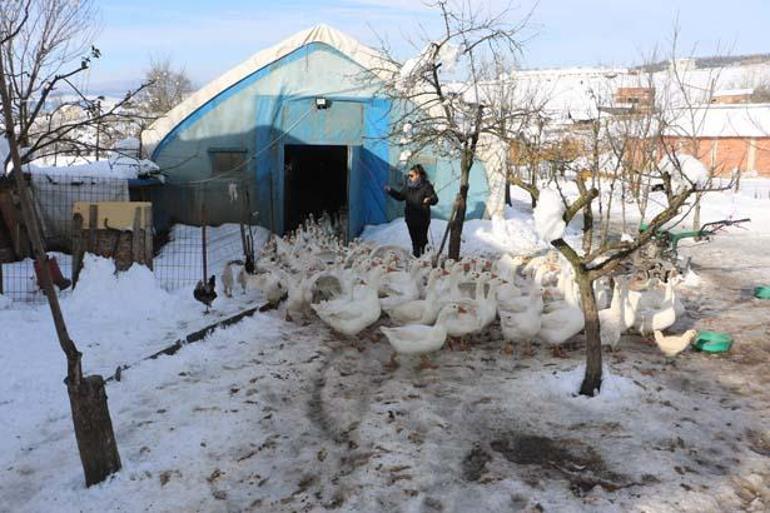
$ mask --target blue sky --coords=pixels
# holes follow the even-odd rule
[[[406,56],[410,51],[405,39],[423,27],[429,31],[437,26],[437,16],[418,0],[221,0],[216,1],[186,0],[95,0],[101,11],[100,32],[96,42],[104,56],[92,70],[89,79],[93,89],[125,88],[129,82],[141,76],[151,56],[167,56],[187,70],[197,85],[202,85],[256,52],[296,32],[322,22],[346,32],[365,43],[376,45],[378,34],[387,38],[394,50]],[[528,67],[619,65],[639,63],[656,45],[667,46],[675,18],[680,19],[682,54],[705,55],[719,53],[741,54],[770,52],[770,45],[766,37],[770,15],[770,0],[558,0],[514,0],[512,14],[521,17],[533,10],[522,64]],[[508,0],[471,0],[472,4],[495,9],[509,4]]]

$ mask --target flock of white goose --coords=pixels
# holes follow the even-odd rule
[[[270,238],[256,265],[256,274],[250,275],[241,270],[236,277],[242,288],[258,288],[269,302],[276,303],[286,297],[287,318],[299,323],[317,317],[337,333],[353,338],[385,316],[391,321],[380,328],[394,350],[393,363],[397,354],[422,356],[421,367],[432,366],[426,355],[442,348],[448,340],[452,349],[456,343],[466,349],[469,340],[498,323],[510,351],[513,344],[522,344],[524,351],[530,350],[530,341],[537,340],[553,348],[555,354],[561,353],[563,345],[584,329],[584,318],[577,285],[570,265],[554,251],[538,256],[524,257],[505,254],[495,259],[466,257],[459,261],[445,260],[434,269],[429,254],[417,259],[401,247],[376,245],[359,241],[343,246],[328,224],[315,222],[311,219],[290,236]],[[676,278],[666,283],[636,280],[626,275],[617,275],[611,288],[609,278],[594,283],[599,312],[602,344],[616,350],[623,333],[633,329],[645,335],[670,327],[685,310],[675,291]],[[668,356],[675,355],[687,346],[679,337],[656,336],[660,348]],[[222,281],[232,283],[234,270],[227,266]]]

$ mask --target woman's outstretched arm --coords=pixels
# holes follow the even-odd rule
[[[404,201],[405,197],[402,192],[395,189],[387,185],[385,187],[386,194],[387,193],[393,198],[398,201]]]

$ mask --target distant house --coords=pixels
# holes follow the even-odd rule
[[[668,143],[698,157],[701,162],[717,174],[729,174],[735,171],[766,176],[770,176],[770,104],[739,104],[714,104],[698,107],[683,115],[680,123],[683,128],[680,133],[671,133],[667,138]]]
[[[751,103],[751,99],[754,93],[754,88],[745,88],[743,89],[734,89],[720,90],[715,92],[711,101],[713,104],[740,104]]]
[[[676,68],[681,74],[689,100],[695,103],[689,112],[682,111],[676,127],[669,130],[666,141],[686,153],[695,155],[709,168],[721,175],[738,171],[770,177],[770,104],[752,102],[756,90],[770,74],[770,60],[765,56],[761,59],[742,59],[739,64],[728,63],[722,68],[700,67],[698,58],[676,61]],[[674,118],[678,116],[675,106],[684,104],[682,91],[671,79],[671,67],[662,66],[649,76],[634,68],[579,68],[515,71],[512,76],[518,92],[525,97],[531,96],[542,105],[553,126],[561,130],[580,132],[602,114],[622,116],[644,115],[656,106],[656,97],[661,105],[668,105]],[[743,89],[731,88],[736,83],[747,84]]]
[[[400,215],[402,206],[387,198],[383,191],[384,184],[400,185],[404,169],[399,164],[400,146],[390,138],[396,116],[390,100],[379,93],[381,81],[376,72],[384,66],[380,54],[333,28],[321,25],[297,34],[255,55],[199,90],[157,122],[143,136],[143,147],[166,174],[167,183],[152,197],[157,209],[174,221],[196,224],[204,220],[210,224],[247,220],[255,210],[257,222],[279,234],[295,228],[309,213],[328,211],[344,216],[350,237],[358,235],[366,224],[384,223]],[[439,217],[448,216],[457,188],[458,163],[423,153],[409,160],[424,165],[441,198],[434,212]],[[485,212],[487,184],[484,172],[473,172],[469,196],[468,217],[482,217]]]

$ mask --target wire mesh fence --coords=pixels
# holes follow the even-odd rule
[[[109,177],[63,176],[34,174],[31,179],[32,191],[37,211],[43,230],[46,246],[49,250],[71,252],[73,229],[73,207],[76,202],[96,203],[101,202],[122,202],[129,201],[128,180]]]
[[[73,265],[72,251],[74,230],[73,213],[75,202],[95,203],[129,201],[128,182],[123,179],[100,177],[36,175],[32,177],[31,186],[36,210],[41,223],[49,256],[55,263],[51,264],[65,279],[72,279]],[[200,226],[175,224],[166,233],[154,235],[153,272],[160,285],[169,291],[185,287],[193,287],[203,276],[203,231]],[[232,223],[206,227],[207,275],[220,275],[225,264],[234,260],[245,260],[245,241],[253,240],[253,247],[261,247],[270,232],[260,227]],[[28,241],[20,239],[17,244],[15,261],[0,263],[0,293],[16,302],[41,303],[46,299],[39,287]],[[221,200],[220,196],[234,195],[231,187],[213,194],[208,185],[195,195],[197,210],[203,211],[210,206],[208,198]],[[240,201],[233,201],[230,207],[240,212],[243,208]],[[23,229],[12,229],[8,232],[18,232],[18,237],[23,237]],[[17,210],[17,225],[21,214]],[[99,230],[112,228],[99,226]]]
[[[201,227],[185,225],[176,225],[170,230],[166,242],[157,250],[153,263],[153,272],[161,287],[169,291],[187,287],[193,287],[203,276],[203,235]],[[244,261],[244,249],[240,226],[236,224],[227,224],[217,227],[206,227],[207,274],[219,276],[227,263],[236,260]],[[46,299],[38,285],[33,258],[26,258],[17,262],[0,264],[2,275],[2,294],[16,302],[31,303],[43,303]],[[60,252],[50,252],[49,255],[55,262],[64,278],[72,279],[72,255]],[[245,227],[247,235],[250,230],[255,240],[253,245],[258,248],[263,245],[268,233],[263,227]]]
[[[44,303],[47,299],[38,285],[33,258],[26,258],[17,262],[0,264],[0,273],[2,277],[2,287],[0,293],[15,302],[28,303]],[[70,255],[58,252],[48,254],[56,267],[66,279],[72,274],[72,259]]]
[[[54,273],[59,273],[65,278],[70,278],[72,271],[73,209],[75,202],[93,203],[111,201],[129,201],[128,181],[112,177],[79,176],[63,173],[59,175],[33,174],[30,180],[31,190],[37,215],[52,263]],[[9,247],[5,248],[6,261],[0,264],[0,293],[17,302],[34,303],[46,301],[38,285],[30,244],[21,226],[21,213],[14,203],[12,189],[5,188],[3,199],[3,209],[0,221],[8,236],[5,241]]]
[[[154,263],[155,276],[165,289],[172,290],[194,285],[204,276],[203,265],[203,232],[201,227],[185,225],[174,225],[169,234],[169,240],[160,250],[156,256]],[[215,274],[219,276],[226,263],[235,260],[244,260],[244,246],[240,224],[226,224],[216,227],[206,227],[207,275]],[[254,247],[259,247],[263,244],[268,232],[263,228],[255,226],[245,226],[245,235],[254,237]]]

